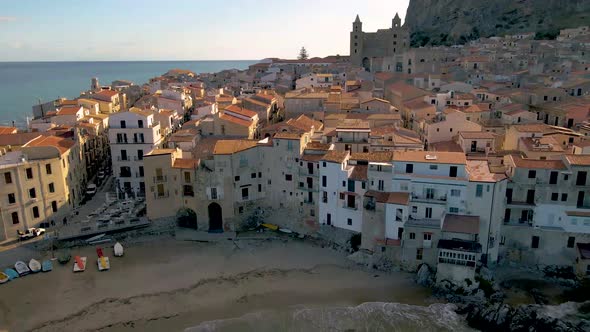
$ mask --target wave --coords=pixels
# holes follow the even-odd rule
[[[241,317],[217,320],[204,322],[196,326],[185,329],[185,332],[242,331],[380,331],[419,331],[423,332],[434,331],[451,331],[455,332],[472,331],[467,325],[463,318],[454,311],[456,307],[452,304],[433,304],[429,306],[418,306],[396,303],[370,302],[352,307],[332,307],[310,308],[294,307],[284,311],[268,310],[249,313]]]

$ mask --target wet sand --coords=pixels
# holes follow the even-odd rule
[[[295,241],[237,241],[239,249],[231,241],[214,244],[183,242],[167,239],[134,245],[126,249],[125,256],[121,258],[112,257],[112,247],[104,248],[111,261],[111,271],[99,272],[96,267],[96,255],[94,247],[74,249],[71,254],[88,256],[87,271],[76,274],[72,272],[72,263],[63,266],[55,262],[54,271],[20,278],[0,286],[0,330],[19,331],[85,331],[90,330],[113,331],[179,331],[206,321],[240,316],[252,311],[287,308],[295,305],[318,306],[356,305],[366,302],[397,302],[420,305],[430,305],[429,290],[415,285],[410,274],[366,271],[351,264],[342,253]]]

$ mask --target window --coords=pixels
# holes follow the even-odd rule
[[[551,196],[551,201],[558,201],[559,195],[558,193],[552,193]]]
[[[47,164],[45,165],[46,169],[46,174],[51,175],[52,173],[52,171],[51,164]]]
[[[262,192],[262,185],[260,184],[258,184],[258,192]]]
[[[585,186],[586,184],[587,172],[583,171],[578,171],[576,181],[576,185],[579,186]]]
[[[423,256],[423,250],[422,248],[418,248],[416,251],[416,260],[422,260]]]
[[[239,182],[240,180],[240,176],[235,176],[234,178],[235,182]]]
[[[242,206],[241,205],[238,209],[239,214],[242,214],[244,211],[244,207]]]
[[[563,193],[561,196],[561,201],[563,202],[567,201],[568,195],[567,193]]]
[[[425,210],[425,218],[427,219],[431,219],[432,217],[432,208],[430,207],[426,207]]]
[[[378,190],[380,191],[384,191],[384,180],[378,180]]]
[[[364,182],[361,182],[361,185],[362,189],[366,189],[366,182],[362,181]]]
[[[140,177],[144,177],[144,168],[143,166],[139,166],[139,175]]]
[[[413,173],[413,164],[406,164],[406,173]]]
[[[426,188],[425,192],[427,200],[428,199],[432,199],[434,198],[434,194],[435,192],[434,188]]]
[[[57,201],[52,201],[51,206],[52,206],[52,210],[53,212],[57,212]]]
[[[39,218],[39,210],[37,206],[33,207],[32,210],[33,218]]]
[[[137,152],[138,160],[143,160],[143,150],[138,150]]]
[[[429,169],[432,170],[436,170],[438,169],[438,165],[431,165],[433,164],[429,165]]]
[[[249,195],[249,191],[247,187],[246,188],[242,188],[242,199],[248,199]]]
[[[36,198],[36,193],[35,188],[31,188],[30,190],[29,188],[29,197],[32,198]]]
[[[191,182],[191,176],[190,172],[184,172],[184,181],[187,182]]]
[[[476,197],[482,197],[483,193],[483,185],[479,184],[477,184],[476,189]]]
[[[15,224],[19,224],[19,221],[18,212],[12,212],[11,215],[13,225]]]
[[[423,235],[423,239],[429,241],[427,240],[432,240],[432,234],[430,233],[424,233]]]
[[[292,181],[292,175],[290,174],[286,174],[285,176],[285,180],[288,181]]]
[[[15,204],[16,202],[15,194],[14,193],[10,193],[9,195],[8,193],[8,203],[11,204]]]
[[[449,177],[457,177],[457,174],[458,170],[457,166],[451,166],[449,172]]]
[[[459,212],[459,208],[455,207],[450,207],[449,210],[450,213],[457,213]]]
[[[125,120],[121,120],[120,123],[120,128],[126,128],[126,122]]]
[[[322,162],[322,167],[326,168],[324,167],[326,167],[326,162]]]
[[[346,187],[346,181],[342,181],[342,187]]]
[[[216,200],[218,197],[217,192],[217,188],[212,188],[210,189],[211,193],[211,198],[212,200]]]
[[[26,175],[27,179],[33,179],[33,175],[32,168],[27,168],[26,171]]]
[[[322,176],[322,187],[326,187],[327,185],[327,176]]]
[[[567,248],[574,248],[575,241],[575,237],[568,237],[567,246]]]
[[[347,225],[352,226],[352,220],[353,219],[349,218],[347,220]]]
[[[251,173],[251,178],[256,178],[256,173]]]
[[[532,236],[532,239],[531,248],[539,248],[539,240],[540,240],[538,236]]]
[[[409,232],[409,238],[413,240],[414,238],[415,240],[415,233],[411,232],[410,234]]]
[[[461,191],[457,189],[451,189],[451,196],[454,197],[459,197],[461,193]]]
[[[127,155],[127,151],[125,150],[121,150],[121,160],[126,161],[124,160],[128,160]]]
[[[49,183],[48,188],[50,193],[54,193],[55,191],[54,183]]]
[[[11,174],[10,172],[5,172],[4,174],[5,182],[6,184],[10,184],[12,183],[12,179]]]
[[[144,127],[143,124],[143,120],[138,120],[138,128],[143,128]]]
[[[418,207],[416,206],[412,206],[412,213],[418,213]]]
[[[554,171],[553,170],[550,174],[550,177],[549,184],[557,184],[558,174],[558,172]]]
[[[528,178],[536,178],[536,170],[529,170],[528,174]]]

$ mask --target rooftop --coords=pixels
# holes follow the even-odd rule
[[[331,162],[340,163],[344,162],[349,154],[348,151],[341,151],[331,150],[326,153],[322,159],[324,161]]]
[[[445,214],[443,221],[442,230],[445,232],[459,233],[472,234],[479,234],[479,216],[472,216],[452,214]]]
[[[60,154],[63,154],[72,148],[77,143],[73,140],[56,136],[38,136],[38,137],[28,142],[24,146],[28,147],[43,146],[52,146],[57,148],[60,152]]]
[[[221,140],[217,141],[215,145],[213,154],[218,155],[230,155],[239,152],[247,150],[256,146],[258,141],[237,139],[235,140]]]
[[[376,201],[380,203],[384,203],[402,205],[408,205],[410,196],[408,192],[384,192],[378,191],[370,190],[365,193],[365,197],[374,197]]]
[[[451,240],[443,239],[439,239],[437,248],[442,249],[452,250],[459,251],[473,252],[480,253],[482,249],[482,245],[477,242],[473,241],[460,240],[456,239]]]
[[[402,161],[409,162],[433,163],[446,164],[466,164],[466,158],[464,153],[460,152],[446,152],[424,151],[394,151],[393,158],[394,162]]]

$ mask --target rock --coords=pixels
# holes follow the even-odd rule
[[[493,272],[484,266],[483,265],[480,269],[479,274],[482,278],[488,281],[492,281],[493,279]]]
[[[498,36],[518,32],[537,32],[549,37],[558,33],[559,29],[576,27],[582,24],[590,11],[590,2],[586,0],[531,0],[525,1],[503,0],[488,1],[470,0],[411,0],[406,14],[404,26],[409,28],[412,35],[412,45],[437,44],[445,44],[464,43],[470,40],[494,35]]]
[[[534,288],[535,289],[531,289],[529,293],[533,298],[537,304],[547,304],[548,302],[548,300],[546,296],[538,289]]]
[[[489,299],[491,303],[496,303],[503,302],[504,298],[505,298],[505,294],[504,293],[500,291],[497,291],[491,295]]]
[[[420,285],[427,287],[430,287],[434,282],[434,277],[432,272],[427,264],[422,264],[419,269],[416,275],[416,282]]]
[[[350,260],[359,265],[369,266],[371,264],[372,256],[367,253],[363,251],[358,251],[346,257]]]

